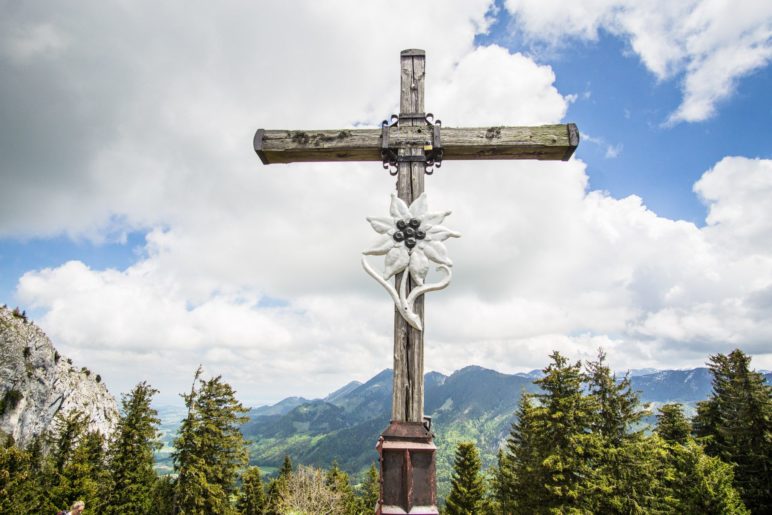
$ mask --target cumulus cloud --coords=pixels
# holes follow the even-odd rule
[[[375,163],[279,165],[263,167],[250,149],[255,128],[326,128],[376,124],[398,107],[399,51],[408,46],[427,49],[427,108],[448,126],[560,123],[571,99],[558,92],[552,68],[497,46],[474,47],[474,35],[486,29],[489,1],[418,3],[416,19],[404,24],[393,2],[368,4],[227,6],[168,4],[156,8],[98,3],[53,8],[21,4],[0,23],[21,27],[49,26],[61,44],[41,35],[26,53],[2,39],[0,101],[16,125],[0,130],[0,164],[7,187],[0,188],[0,235],[29,237],[61,234],[98,241],[118,239],[130,229],[145,233],[145,244],[132,266],[101,270],[79,260],[25,274],[17,286],[18,301],[42,313],[40,323],[64,352],[100,371],[114,391],[125,391],[144,378],[169,395],[185,390],[198,363],[232,381],[248,403],[292,395],[322,395],[353,378],[362,380],[392,364],[392,306],[386,294],[359,268],[359,256],[373,235],[364,217],[385,214],[394,180]],[[754,346],[761,366],[772,366],[760,343],[769,332],[772,283],[769,247],[757,240],[766,234],[769,161],[727,158],[708,171],[694,188],[711,210],[706,228],[659,217],[634,196],[619,200],[587,188],[588,176],[583,162],[452,162],[426,179],[431,206],[454,211],[447,223],[465,236],[447,243],[456,268],[450,289],[430,294],[427,301],[426,367],[448,372],[473,362],[506,371],[538,367],[553,348],[584,358],[603,345],[616,366],[695,365],[728,342]],[[396,32],[372,35],[372,20]],[[727,251],[728,243],[754,252]]]
[[[516,18],[516,30],[521,30],[528,39],[558,46],[565,43],[567,37],[595,41],[600,31],[605,30],[628,40],[632,50],[658,79],[663,80],[679,77],[682,82],[683,98],[681,103],[668,119],[668,123],[703,121],[715,114],[716,105],[733,93],[740,78],[767,65],[772,58],[772,6],[768,2],[716,0],[692,0],[681,2],[662,0],[639,2],[624,0],[595,0],[568,4],[559,1],[505,0],[506,9]]]

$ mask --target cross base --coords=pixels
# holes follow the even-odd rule
[[[436,496],[436,466],[435,462],[436,446],[432,443],[433,435],[421,422],[398,422],[392,421],[379,438],[376,448],[379,454],[381,493],[375,513],[381,515],[407,514],[412,515],[439,515]]]

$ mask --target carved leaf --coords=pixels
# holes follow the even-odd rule
[[[388,279],[394,275],[404,270],[408,265],[410,258],[408,251],[404,246],[393,247],[386,255],[385,260],[385,269],[383,275],[384,279]]]
[[[374,243],[371,248],[363,252],[363,254],[368,255],[383,255],[385,254],[394,247],[395,243],[391,236],[386,235]]]
[[[409,210],[412,215],[412,217],[419,218],[423,217],[426,213],[428,208],[428,204],[427,197],[426,193],[424,192],[410,204]]]
[[[457,238],[461,236],[460,232],[453,231],[443,226],[439,225],[436,225],[429,228],[426,232],[426,238],[432,241],[444,241],[450,237],[455,237]]]
[[[395,220],[400,219],[410,219],[412,216],[408,207],[406,203],[395,194],[397,193],[392,193],[391,197],[390,214]]]
[[[443,221],[445,217],[451,214],[451,211],[446,211],[442,212],[426,213],[421,219],[423,224],[430,226],[438,225]]]
[[[428,258],[437,263],[452,266],[452,262],[448,256],[446,247],[443,243],[436,241],[430,241],[425,244],[423,250]]]
[[[393,219],[389,218],[372,217],[368,217],[367,220],[375,231],[381,234],[385,234],[394,229],[394,223]]]
[[[409,268],[410,274],[414,282],[418,285],[423,285],[424,281],[429,269],[429,261],[424,252],[417,248],[413,250],[410,259]]]

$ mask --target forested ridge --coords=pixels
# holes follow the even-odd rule
[[[485,468],[474,442],[462,442],[455,447],[449,493],[441,502],[444,514],[604,513],[771,513],[770,472],[772,465],[772,389],[751,366],[750,357],[737,349],[730,353],[711,356],[708,361],[713,386],[708,398],[698,403],[695,417],[688,418],[679,404],[663,404],[653,413],[641,404],[628,376],[616,377],[609,368],[602,351],[594,361],[574,363],[555,351],[531,390],[506,392],[519,400],[515,421],[493,464]],[[248,444],[240,430],[248,412],[236,398],[236,392],[220,377],[205,378],[198,370],[190,391],[183,394],[187,413],[174,439],[173,473],[161,476],[154,470],[153,452],[159,447],[159,416],[151,404],[157,391],[144,381],[122,397],[121,419],[109,439],[84,431],[84,415],[76,411],[60,414],[54,428],[21,448],[9,439],[0,447],[0,513],[55,513],[83,499],[89,513],[198,514],[372,513],[378,496],[378,473],[374,462],[361,477],[352,478],[335,462],[320,466],[293,465],[292,457],[286,455],[279,470],[269,476],[249,464]],[[646,418],[657,417],[652,431],[640,422]]]

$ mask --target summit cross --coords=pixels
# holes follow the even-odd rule
[[[579,132],[575,124],[510,127],[449,128],[443,126],[424,108],[425,54],[423,50],[409,49],[401,52],[400,113],[383,122],[380,129],[288,130],[272,130],[258,129],[254,137],[254,150],[264,164],[334,161],[379,161],[397,178],[396,195],[409,206],[424,192],[425,177],[447,160],[569,160],[579,143]],[[424,417],[424,352],[423,329],[423,294],[415,299],[413,311],[421,321],[411,325],[395,306],[394,320],[394,363],[391,423],[378,441],[381,467],[381,497],[374,511],[379,514],[436,514],[435,446],[432,442],[431,421]],[[405,270],[395,275],[395,286],[401,284]],[[409,276],[406,281],[408,293],[415,285]]]

